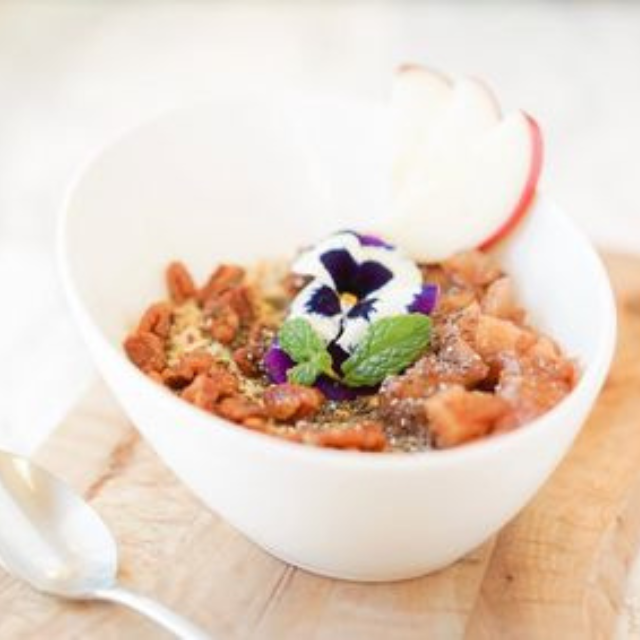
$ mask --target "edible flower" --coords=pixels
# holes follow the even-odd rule
[[[309,380],[332,400],[346,400],[361,394],[373,392],[383,373],[379,370],[372,371],[363,357],[375,342],[378,348],[382,345],[376,333],[392,335],[394,329],[398,340],[413,341],[416,353],[426,345],[428,329],[422,322],[417,337],[411,338],[417,314],[428,315],[434,310],[438,294],[437,285],[423,284],[421,272],[415,263],[378,237],[343,231],[302,252],[292,265],[292,272],[312,279],[298,294],[292,303],[287,320],[279,336],[292,344],[282,344],[276,339],[265,356],[265,366],[273,382],[281,383],[289,379]],[[343,378],[343,364],[347,370],[355,363],[355,368]]]
[[[327,344],[334,343],[347,354],[352,353],[372,323],[384,317],[415,312],[428,315],[433,310],[437,297],[437,286],[423,284],[421,271],[414,262],[400,253],[397,249],[374,236],[345,231],[336,234],[302,253],[292,265],[293,273],[314,278],[294,299],[289,314],[290,318],[304,317]]]

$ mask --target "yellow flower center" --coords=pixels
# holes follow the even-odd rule
[[[345,293],[341,293],[340,298],[342,305],[343,305],[349,308],[354,306],[358,301],[358,297],[352,293],[348,292],[343,292]]]

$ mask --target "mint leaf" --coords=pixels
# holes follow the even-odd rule
[[[331,355],[326,351],[319,352],[313,357],[312,361],[317,367],[319,371],[329,377],[334,379],[338,379],[337,375],[333,368],[333,363]]]
[[[333,369],[331,356],[327,351],[317,353],[308,361],[297,364],[288,371],[287,375],[289,382],[302,385],[309,386],[313,385],[319,375],[324,374],[337,379],[337,376]]]
[[[297,364],[288,371],[287,377],[290,382],[307,386],[313,385],[319,375],[324,374],[335,379],[337,376],[333,369],[332,357],[326,349],[325,344],[308,321],[302,318],[287,320],[278,331],[278,339],[280,346]]]
[[[308,321],[302,318],[295,318],[286,321],[281,327],[278,333],[278,339],[280,346],[294,361],[298,363],[307,361],[311,359],[319,352],[326,352],[325,344]]]
[[[414,362],[426,349],[429,343],[431,332],[431,318],[422,314],[414,313],[383,318],[372,325],[352,355],[342,366],[344,377],[343,382],[352,387],[376,385],[386,377],[398,373]]]
[[[307,386],[312,386],[315,382],[320,372],[317,367],[315,362],[312,361],[308,362],[304,362],[293,367],[287,372],[288,381],[295,384]]]

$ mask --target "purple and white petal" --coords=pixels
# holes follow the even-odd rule
[[[363,299],[378,291],[395,279],[395,274],[379,261],[368,260],[361,263],[358,268],[350,289],[346,289],[357,295],[359,299]]]
[[[264,357],[264,362],[265,368],[270,380],[278,385],[287,382],[287,373],[290,368],[294,366],[294,362],[284,350],[279,347],[277,341],[274,341],[268,350]]]
[[[363,259],[361,253],[362,248],[358,239],[355,235],[349,232],[340,232],[329,237],[310,248],[301,252],[292,263],[291,270],[293,273],[310,276],[319,279],[328,284],[333,283],[333,279],[320,258],[328,252],[336,250],[347,251],[355,261],[359,263]]]
[[[415,287],[410,287],[399,286],[387,290],[384,296],[376,296],[377,300],[373,312],[369,316],[369,321],[374,322],[382,318],[395,315],[406,314],[409,312],[409,308],[414,302],[417,296],[421,290],[421,286]]]
[[[320,376],[314,385],[330,400],[335,401],[345,401],[352,400],[360,396],[373,394],[377,391],[377,387],[349,387],[339,382],[325,376]]]
[[[319,286],[310,290],[308,299],[305,304],[305,309],[310,313],[314,313],[321,316],[332,317],[337,315],[342,312],[341,300],[335,289],[327,285],[320,283]]]
[[[390,270],[378,261],[368,260],[358,263],[346,249],[333,249],[321,255],[320,260],[331,277],[335,288],[339,294],[350,293],[360,299],[364,298],[383,287],[393,279],[394,275]]]
[[[363,234],[350,229],[345,229],[337,233],[340,234],[351,234],[355,236],[363,247],[370,246],[380,247],[389,250],[395,249],[395,246],[388,243],[378,236],[373,234]]]
[[[379,302],[377,298],[371,296],[361,300],[346,311],[346,318],[361,318],[370,322],[373,315]]]
[[[392,250],[396,247],[386,242],[379,237],[371,234],[361,234],[353,232],[359,239],[361,245],[367,247],[367,246],[383,248],[387,250]]]
[[[342,319],[342,312],[339,299],[333,289],[321,281],[314,280],[299,292],[292,302],[289,312],[289,318],[303,318],[309,322],[313,328],[327,344],[340,334]]]
[[[382,240],[374,236],[361,235],[351,231],[345,231],[333,235],[300,254],[292,264],[292,272],[304,275],[308,275],[319,279],[328,284],[334,283],[339,292],[347,291],[354,286],[350,282],[355,276],[356,266],[372,263],[379,265],[384,272],[391,274],[391,278],[385,277],[384,282],[375,282],[374,287],[366,287],[367,278],[364,279],[365,289],[364,295],[388,285],[419,286],[421,282],[421,274],[414,262],[401,254]]]
[[[416,295],[413,301],[408,307],[408,311],[414,313],[421,313],[425,315],[430,315],[435,308],[440,294],[440,289],[437,284],[424,284],[422,288]]]
[[[422,273],[415,263],[398,252],[376,247],[367,247],[362,249],[367,261],[374,261],[389,271],[392,274],[393,278],[376,292],[376,297],[386,295],[386,291],[394,289],[398,287],[419,289],[422,284]]]
[[[347,249],[332,249],[320,255],[320,261],[330,276],[334,287],[338,293],[351,292],[356,293],[353,288],[357,280],[360,269],[360,264]]]

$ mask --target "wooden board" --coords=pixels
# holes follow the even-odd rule
[[[38,455],[39,461],[69,481],[92,501],[116,533],[121,549],[122,581],[175,607],[211,631],[216,638],[304,639],[490,639],[610,638],[621,606],[626,576],[640,542],[640,260],[613,256],[608,261],[617,292],[620,312],[620,341],[615,365],[596,408],[568,457],[529,507],[490,542],[450,568],[432,576],[396,584],[365,585],[327,580],[287,566],[255,547],[193,498],[158,460],[124,418],[103,386],[99,385],[84,398]],[[54,638],[139,639],[167,637],[137,615],[111,605],[62,603],[37,594],[0,571],[0,636],[2,640]]]

